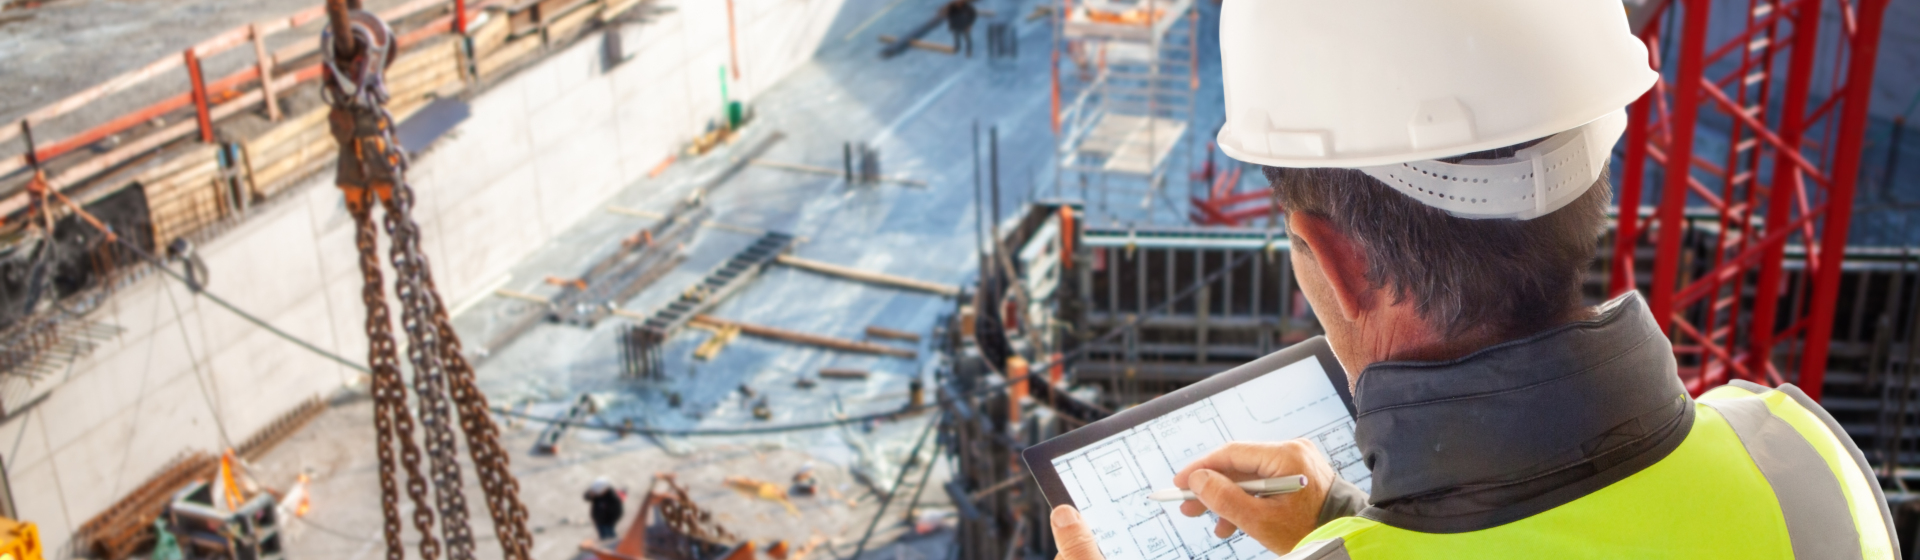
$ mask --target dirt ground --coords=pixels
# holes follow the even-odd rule
[[[645,437],[618,438],[605,432],[570,433],[557,456],[535,456],[530,453],[539,425],[506,426],[503,431],[502,444],[508,449],[535,539],[534,558],[545,560],[577,558],[579,544],[595,535],[582,493],[595,477],[606,476],[628,493],[626,529],[655,473],[671,473],[685,486],[696,503],[714,513],[716,521],[740,537],[764,545],[783,538],[797,548],[812,540],[822,543],[810,558],[846,558],[876,513],[880,495],[851,475],[845,465],[778,439],[668,442],[667,449]],[[278,489],[289,485],[304,471],[310,478],[311,511],[287,524],[288,559],[375,559],[384,553],[370,401],[362,399],[335,406],[248,469],[258,483]],[[864,557],[912,560],[942,560],[947,558],[951,528],[917,536],[906,522],[906,502],[919,469],[880,523]],[[820,489],[813,497],[790,496],[793,508],[737,490],[724,482],[727,477],[742,476],[785,484],[802,466],[812,464]],[[463,456],[466,495],[479,558],[499,558],[490,521],[469,464]],[[937,459],[933,478],[921,501],[920,511],[947,512],[951,509],[939,487],[947,478],[945,461]],[[931,416],[919,416],[891,426],[886,436],[917,434]],[[407,544],[419,542],[408,524]],[[401,515],[412,511],[402,496]],[[905,458],[905,447],[894,458]]]
[[[46,0],[37,7],[7,10],[7,18],[0,18],[0,122],[10,122],[41,107],[168,56],[178,57],[189,47],[237,26],[287,16],[320,4],[320,0]],[[62,138],[117,115],[186,91],[189,82],[183,69],[145,81],[141,86],[90,105],[80,111],[36,128],[36,135],[44,139]],[[205,60],[204,70],[208,76],[220,77],[253,63],[253,49],[241,47]],[[268,49],[279,49],[298,41],[317,41],[318,22],[269,37]],[[366,7],[376,10],[401,4],[404,0],[365,0]],[[0,154],[18,153],[22,146],[0,146]]]

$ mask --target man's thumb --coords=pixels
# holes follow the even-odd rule
[[[1248,518],[1253,515],[1258,500],[1224,475],[1212,470],[1200,469],[1189,474],[1188,480],[1190,488],[1202,504],[1219,516],[1237,525],[1253,520]]]
[[[1101,560],[1103,556],[1093,535],[1075,508],[1069,505],[1061,505],[1052,510],[1051,519],[1058,555],[1055,560]]]

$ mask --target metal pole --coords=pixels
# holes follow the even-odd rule
[[[19,123],[23,140],[25,144],[26,151],[24,156],[30,168],[36,171],[40,169],[40,161],[36,152],[37,148],[29,120],[24,118]]]
[[[907,523],[911,523],[915,521],[913,517],[914,511],[931,477],[932,471],[936,465],[945,440],[935,437],[935,446],[926,462],[926,466],[910,500],[907,505],[906,512]]]
[[[971,151],[973,159],[973,176],[975,215],[976,220],[974,225],[978,255],[983,260],[986,254],[986,246],[982,229],[986,226],[984,210],[984,194],[982,189],[979,144],[979,130],[978,121],[973,122],[972,133]],[[983,261],[981,268],[983,275],[986,267]]]
[[[1629,109],[1629,120],[1626,135],[1618,209],[1616,220],[1615,241],[1608,292],[1611,298],[1636,289],[1635,256],[1640,223],[1639,210],[1642,202],[1649,137],[1649,118],[1652,106],[1656,101],[1656,92],[1650,88]]]
[[[998,236],[1000,232],[1000,215],[1001,211],[1000,186],[998,172],[997,126],[989,128],[989,174],[991,190],[991,203],[992,229],[989,235],[997,253],[1000,247],[1001,241]]]
[[[1834,308],[1840,282],[1840,268],[1845,255],[1845,244],[1849,231],[1854,192],[1860,169],[1866,119],[1882,26],[1883,15],[1889,0],[1862,0],[1858,5],[1857,27],[1851,41],[1845,104],[1839,125],[1837,146],[1833,158],[1835,167],[1829,176],[1832,182],[1827,199],[1818,275],[1813,285],[1814,294],[1808,319],[1807,349],[1797,384],[1815,401],[1820,400],[1832,328]],[[1807,48],[1812,43],[1803,43],[1795,48]]]
[[[1820,9],[1800,9],[1794,16],[1793,24],[1795,37],[1788,65],[1780,125],[1777,135],[1791,149],[1798,149],[1804,133],[1809,92],[1820,25]],[[1785,240],[1767,247],[1761,259],[1755,298],[1756,307],[1750,328],[1749,371],[1765,376],[1771,364],[1778,313],[1778,299],[1785,278],[1783,273]],[[1768,230],[1787,227],[1796,195],[1805,193],[1805,174],[1787,158],[1777,156],[1764,225]],[[1787,308],[1790,315],[1798,309],[1798,305]],[[1813,239],[1803,239],[1803,243],[1812,245]]]
[[[189,73],[192,100],[195,106],[202,142],[212,143],[214,138],[211,120],[208,95],[199,58],[193,47],[189,47],[183,54],[185,64]]]
[[[1701,95],[1704,44],[1710,8],[1708,0],[1681,1],[1683,24],[1678,68],[1672,86],[1673,112],[1667,124],[1670,137],[1665,165],[1665,184],[1657,213],[1658,239],[1649,308],[1664,332],[1671,333],[1675,312],[1674,297],[1676,293],[1684,215],[1683,210],[1686,202],[1693,156],[1693,147]]]

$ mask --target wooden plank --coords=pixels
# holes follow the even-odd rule
[[[738,328],[742,334],[765,338],[850,352],[891,356],[912,359],[918,355],[913,351],[871,343],[805,333],[772,327],[738,322],[702,314],[694,316],[690,321],[691,324],[702,324],[717,328]]]
[[[238,27],[231,29],[195,45],[192,49],[198,57],[204,58],[213,56],[240,45],[248,42],[249,29],[246,24]]]
[[[598,20],[603,23],[608,22],[618,17],[639,4],[644,0],[618,0],[616,1],[611,1],[602,9],[598,15]]]
[[[553,301],[549,298],[529,293],[505,289],[495,289],[494,294],[502,297],[546,305],[550,305]],[[622,310],[617,310],[613,313],[623,316],[632,312],[626,312]],[[646,319],[642,316],[641,321]]]
[[[509,37],[510,29],[510,18],[499,15],[491,15],[485,23],[469,34],[474,43],[475,58],[484,59],[505,44]]]
[[[917,343],[922,339],[919,334],[876,326],[868,326],[865,331],[868,337],[905,341]]]
[[[547,25],[547,37],[550,42],[563,41],[572,37],[589,23],[596,19],[602,4],[597,2],[585,2],[569,7],[565,15],[550,20],[553,22]]]
[[[162,247],[179,237],[190,233],[218,221],[226,213],[218,179],[220,174],[216,149],[211,146],[199,146],[140,176],[137,180],[146,193],[154,242],[156,247]]]
[[[945,296],[958,296],[960,289],[955,286],[939,284],[905,277],[865,271],[842,266],[785,255],[780,255],[774,260],[778,263],[819,273],[865,282],[913,290],[933,293]]]
[[[265,32],[257,24],[251,28],[250,39],[254,49],[257,72],[263,79],[259,82],[265,95],[265,99],[269,120],[273,122],[279,122],[283,116],[278,103],[277,90],[274,86],[272,59],[266,51],[264,41]]]
[[[479,75],[483,77],[491,77],[497,72],[515,65],[526,55],[537,51],[541,45],[541,41],[536,38],[522,38],[517,40],[510,41],[490,56],[482,58],[478,70]]]
[[[806,164],[784,162],[761,159],[755,159],[750,162],[752,165],[785,170],[829,176],[844,177],[845,173],[844,169],[840,169]],[[895,176],[884,176],[879,178],[880,181],[898,183],[917,186],[926,186],[925,181]]]
[[[949,44],[938,43],[921,39],[914,39],[909,44],[914,48],[951,55],[957,52],[955,48]],[[892,44],[897,43],[897,38],[891,35],[882,35],[878,37],[881,43]]]
[[[849,368],[822,368],[818,373],[820,378],[863,380],[870,376],[869,371]]]

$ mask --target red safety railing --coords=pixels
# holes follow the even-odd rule
[[[324,8],[317,6],[288,17],[236,27],[185,50],[182,55],[165,57],[32,112],[8,126],[0,125],[0,143],[20,139],[38,125],[68,115],[95,102],[183,69],[189,78],[190,89],[139,109],[115,116],[75,134],[52,141],[36,138],[21,154],[0,158],[0,177],[8,177],[30,166],[30,161],[49,162],[115,135],[126,133],[161,116],[192,106],[196,117],[152,130],[103,153],[49,173],[48,184],[61,191],[170,143],[197,133],[201,142],[214,142],[213,124],[224,118],[266,103],[271,117],[278,119],[278,107],[273,95],[319,77],[322,70],[317,60],[275,76],[275,69],[318,53],[317,37],[269,54],[264,47],[264,37],[292,30],[325,17]],[[451,4],[451,13],[419,26],[400,36],[397,42],[403,49],[428,38],[465,29],[469,8],[464,0],[416,0],[379,13],[384,20],[395,21]],[[210,81],[201,73],[201,60],[247,44],[255,48],[256,65]],[[0,217],[10,216],[28,207],[28,196],[22,191],[0,199]]]

